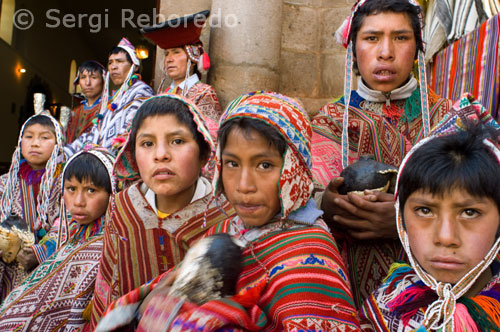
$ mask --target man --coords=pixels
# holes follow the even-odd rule
[[[92,127],[94,118],[99,114],[101,103],[101,97],[103,90],[105,75],[105,68],[98,62],[90,60],[91,61],[85,61],[78,69],[78,73],[74,83],[75,87],[79,85],[85,98],[81,103],[81,104],[74,108],[66,131],[66,142],[71,143],[82,134],[89,131]]]
[[[376,160],[398,167],[404,156],[414,144],[427,134],[432,126],[438,123],[451,107],[451,102],[440,98],[427,89],[423,57],[422,10],[413,0],[361,0],[353,8],[353,12],[337,33],[344,45],[348,48],[346,70],[345,95],[334,103],[324,106],[313,120],[313,172],[315,180],[327,187],[322,196],[321,208],[325,211],[324,217],[339,241],[349,270],[355,300],[358,307],[387,274],[390,264],[396,260],[403,258],[403,250],[397,239],[393,193],[369,192],[364,197],[352,194],[339,195],[337,190],[344,180],[338,177],[342,169],[363,155],[373,155]],[[352,69],[361,76],[358,80],[358,88],[354,92],[350,90]],[[419,81],[412,76],[414,60],[418,60]]]
[[[67,156],[69,157],[88,143],[98,144],[108,149],[112,149],[118,137],[126,135],[126,131],[139,107],[143,102],[154,94],[153,90],[148,85],[141,81],[136,73],[139,68],[140,63],[136,55],[134,46],[125,38],[122,38],[118,46],[112,49],[108,57],[108,71],[105,82],[108,82],[109,78],[117,89],[109,98],[109,86],[106,83],[102,96],[102,100],[100,112],[95,123],[89,132],[82,135],[72,143],[65,146],[64,150]]]

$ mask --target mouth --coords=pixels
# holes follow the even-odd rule
[[[373,73],[373,74],[377,80],[382,81],[388,81],[394,79],[395,75],[396,77],[396,72],[392,70],[386,68],[382,68],[380,69],[376,69]]]
[[[158,169],[153,172],[153,177],[157,179],[167,179],[172,177],[176,174],[167,168],[161,168],[159,169]]]
[[[453,257],[445,256],[438,256],[440,257],[435,257],[430,260],[430,265],[437,269],[448,270],[454,270],[461,269],[464,265],[464,263],[460,260]]]
[[[237,203],[236,202],[235,207],[240,213],[245,214],[250,214],[254,213],[262,207],[263,206],[259,204],[245,203]]]
[[[85,220],[87,217],[87,215],[83,213],[75,213],[71,214],[72,218],[78,221]]]

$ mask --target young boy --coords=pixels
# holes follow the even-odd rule
[[[63,172],[63,206],[60,218],[60,226],[57,251],[33,271],[25,281],[11,292],[0,308],[0,330],[33,331],[51,331],[63,327],[68,331],[73,331],[82,327],[85,322],[83,314],[93,295],[94,286],[103,244],[105,217],[110,195],[115,193],[112,175],[114,156],[102,148],[90,148],[77,153],[68,161]],[[71,214],[71,221],[67,220],[66,213]]]
[[[62,134],[59,123],[49,115],[43,113],[29,118],[22,127],[18,141],[18,146],[14,152],[9,173],[3,175],[0,179],[1,209],[1,220],[5,220],[9,215],[14,214],[21,218],[26,222],[29,231],[35,234],[35,245],[23,248],[17,256],[17,260],[9,264],[0,263],[1,284],[0,289],[2,299],[27,276],[29,271],[49,256],[55,250],[55,240],[45,236],[59,213],[59,205],[61,192],[60,183],[57,179],[60,172],[60,166],[57,162],[57,158],[62,151]]]
[[[471,104],[467,97],[458,102],[463,108],[453,114],[435,129],[434,135],[415,146],[403,161],[400,168],[397,189],[397,202],[398,228],[400,239],[410,260],[410,264],[395,263],[381,286],[367,300],[363,308],[363,315],[367,319],[366,330],[385,331],[489,331],[498,330],[500,326],[500,282],[498,261],[494,261],[500,247],[499,231],[500,227],[500,131],[481,125],[493,121],[487,112],[477,112],[481,109],[477,102]],[[473,122],[475,125],[464,130],[465,125],[470,126]]]
[[[218,135],[220,139],[214,181],[214,192],[216,196],[224,194],[236,210],[237,216],[229,218],[213,227],[207,234],[224,232],[236,237],[243,247],[242,258],[242,270],[233,297],[210,301],[200,306],[187,302],[175,319],[168,319],[173,308],[163,305],[165,301],[154,301],[156,296],[165,296],[161,291],[162,284],[145,299],[138,327],[139,331],[152,331],[153,326],[162,330],[189,331],[318,331],[359,331],[359,325],[344,267],[334,239],[328,232],[325,224],[319,217],[322,213],[311,198],[313,188],[311,170],[310,138],[312,133],[310,123],[301,106],[294,100],[280,94],[269,92],[256,92],[236,98],[223,115]],[[152,284],[124,297],[107,310],[120,310],[120,305],[124,308],[128,299],[136,299],[136,306],[159,281],[155,280]]]
[[[92,330],[108,305],[114,300],[156,277],[174,266],[182,260],[187,249],[206,232],[207,228],[234,213],[228,202],[222,200],[217,204],[212,201],[212,188],[208,180],[200,176],[201,169],[213,155],[214,144],[197,108],[194,103],[180,96],[167,94],[150,98],[140,107],[133,121],[128,140],[118,157],[115,167],[115,175],[122,181],[140,180],[118,194],[113,200],[109,224],[106,229],[104,248],[93,301]]]

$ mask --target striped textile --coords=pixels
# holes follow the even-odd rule
[[[66,130],[66,143],[71,143],[77,138],[84,133],[89,132],[92,126],[93,126],[93,122],[92,122],[99,112],[101,107],[100,98],[94,103],[95,104],[88,107],[86,101],[74,108]]]
[[[13,189],[12,212],[34,225],[36,220],[36,215],[33,209],[28,209],[28,204],[26,204],[29,200],[36,201],[33,190],[38,191],[39,185],[26,184],[26,180],[21,177],[18,177],[18,188]],[[6,297],[10,291],[26,278],[27,275],[23,268],[19,267],[17,260],[10,264],[6,264],[0,260],[0,301]],[[50,196],[49,212],[47,211],[49,226],[59,217],[59,206],[61,194],[61,181],[56,177]],[[47,252],[47,247],[42,245],[34,245],[32,248],[36,256],[41,258],[45,258],[51,254]],[[6,183],[9,175],[5,174],[0,177],[0,195],[4,192]],[[22,185],[26,190],[20,190]],[[40,255],[43,251],[44,255]]]
[[[349,129],[349,164],[355,161],[362,155],[368,154],[374,156],[376,160],[398,167],[402,159],[412,146],[423,137],[423,125],[421,115],[409,122],[401,121],[394,123],[382,114],[382,107],[385,103],[369,102],[363,99],[356,91],[352,91],[350,100]],[[314,179],[324,186],[328,185],[329,181],[340,174],[342,170],[341,156],[342,121],[344,110],[344,97],[322,107],[317,115],[312,120],[313,133],[312,144],[313,166],[312,170]],[[451,107],[451,102],[440,98],[431,93],[429,97],[431,128],[441,120]],[[404,101],[390,101],[402,110],[404,106]]]
[[[0,331],[78,331],[86,323],[82,317],[84,311],[92,297],[95,279],[97,274],[99,259],[101,255],[103,246],[103,234],[100,232],[83,243],[69,244],[61,248],[33,271],[26,280],[10,293],[0,309]]]
[[[154,94],[153,90],[147,84],[137,78],[132,85],[127,89],[118,102],[114,110],[106,108],[102,115],[102,119],[87,132],[83,134],[70,144],[65,145],[64,150],[67,157],[71,156],[82,149],[86,144],[90,143],[100,145],[105,148],[111,150],[114,138],[126,132],[137,110],[143,102]]]
[[[269,224],[265,226],[270,232],[263,231],[261,236],[242,252],[242,271],[238,282],[235,296],[218,300],[210,301],[200,306],[185,302],[169,327],[168,331],[311,331],[360,331],[358,319],[353,303],[348,281],[343,264],[334,239],[326,230],[323,221],[317,221],[314,226],[296,225],[286,229]],[[167,328],[166,323],[175,306],[179,302],[176,297],[154,296],[139,322],[138,331],[162,330]],[[113,327],[124,326],[119,323],[131,308],[152,291],[165,274],[120,298],[109,307],[106,316],[112,315],[116,318]],[[207,235],[223,232],[233,234],[236,230],[231,220],[226,220],[209,229]]]
[[[141,181],[115,195],[115,207],[107,209],[111,212],[105,234],[105,241],[100,269],[97,278],[92,311],[91,331],[95,328],[97,322],[111,302],[156,277],[174,266],[181,261],[189,247],[208,230],[202,227],[206,208],[207,227],[211,226],[223,220],[228,215],[232,215],[234,211],[228,202],[222,202],[220,209],[214,201],[207,207],[211,199],[211,187],[207,184],[207,191],[204,197],[191,203],[183,209],[160,221],[156,213],[146,200],[144,194],[147,190]]]
[[[458,99],[464,92],[468,92],[477,97],[483,106],[490,111],[495,119],[499,121],[500,93],[500,64],[499,41],[500,19],[497,15],[482,24],[472,32],[435,55],[430,75],[429,85],[441,96],[454,100]]]

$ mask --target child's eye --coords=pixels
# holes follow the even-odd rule
[[[75,191],[75,187],[73,186],[66,186],[64,190],[66,191],[73,192]]]
[[[33,138],[32,137],[31,135],[25,135],[24,138],[29,139]]]
[[[180,139],[174,139],[172,142],[172,144],[178,145],[184,143],[184,140]]]
[[[376,36],[368,36],[364,39],[367,41],[375,41],[377,40]]]
[[[409,40],[409,37],[405,35],[401,35],[403,36],[398,36],[397,35],[396,40],[403,41]]]
[[[475,218],[479,216],[480,214],[480,212],[475,209],[470,209],[472,208],[463,210],[461,216],[464,218]]]
[[[140,143],[140,146],[143,147],[149,147],[153,146],[153,142],[149,141],[144,141]]]
[[[268,169],[272,167],[272,164],[268,162],[261,162],[260,164],[259,162],[258,168],[263,169]]]
[[[93,193],[97,190],[94,188],[89,188],[86,190],[90,193]]]
[[[238,167],[238,166],[237,162],[230,160],[226,160],[228,161],[224,161],[223,164],[225,167],[234,168]]]
[[[432,211],[429,208],[425,207],[417,207],[415,210],[417,215],[423,217],[428,217],[432,215]]]

